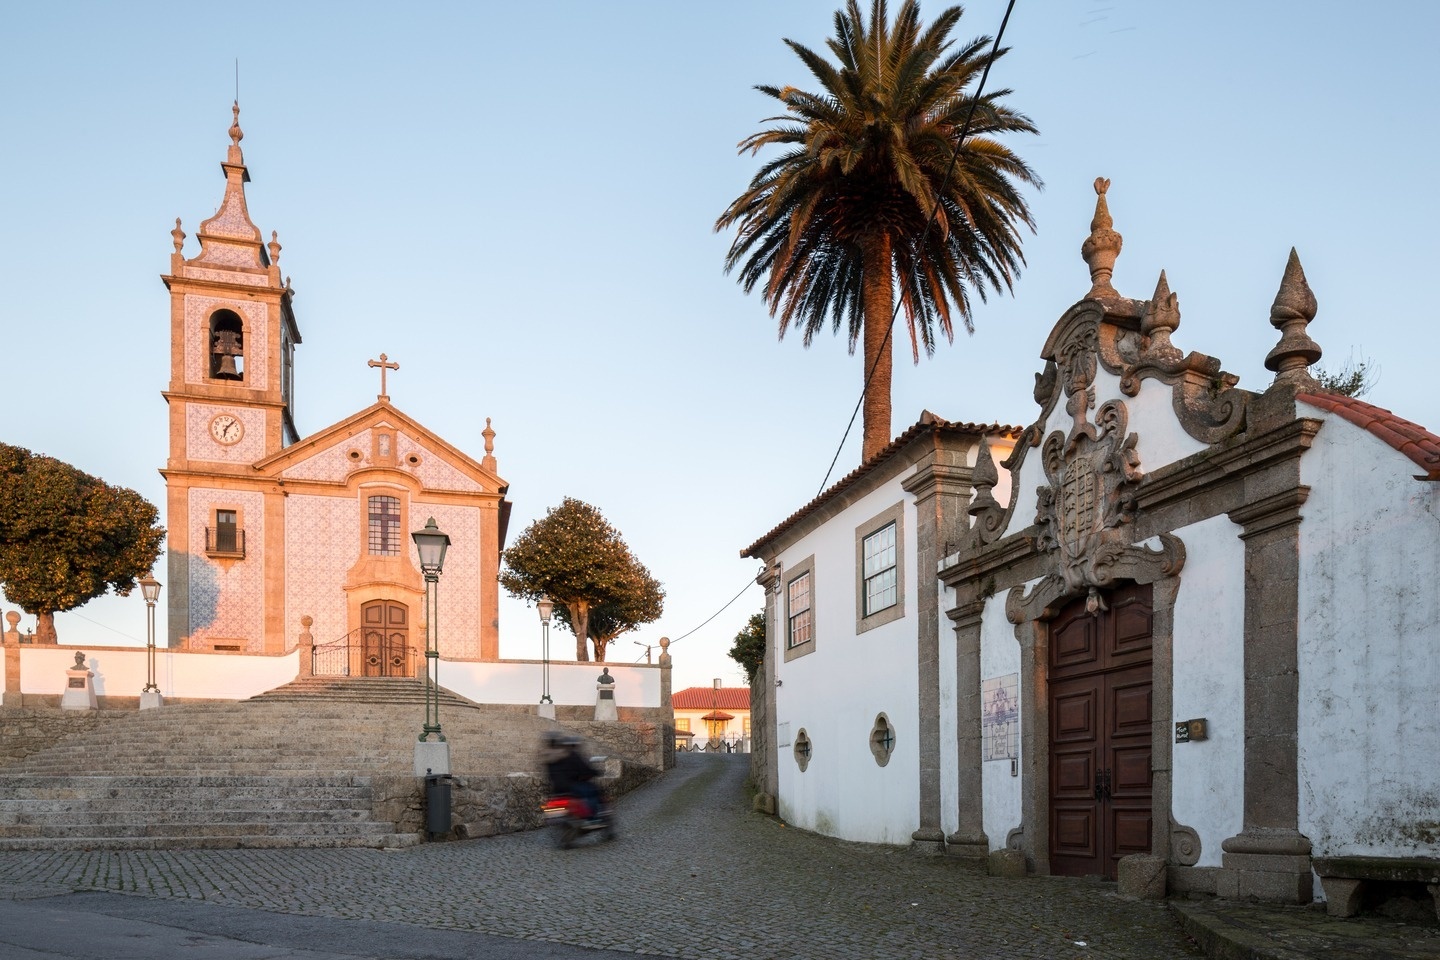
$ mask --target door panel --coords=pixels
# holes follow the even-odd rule
[[[408,676],[408,607],[399,603],[381,600],[368,603],[362,606],[361,668],[359,672],[365,676]]]
[[[1108,598],[1108,609],[1087,613],[1083,598],[1067,606],[1052,624],[1049,669],[1050,719],[1050,861],[1053,874],[1115,876],[1119,856],[1149,852],[1151,843],[1152,797],[1151,741],[1153,720],[1150,587],[1133,585],[1117,590]]]

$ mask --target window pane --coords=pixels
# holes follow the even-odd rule
[[[400,504],[398,498],[386,496],[369,497],[369,532],[368,545],[369,553],[373,555],[398,555],[399,549]]]
[[[788,644],[793,647],[810,641],[813,633],[813,622],[810,598],[810,573],[807,572],[791,581],[788,588],[789,610],[789,629]]]
[[[863,551],[864,559],[864,576],[869,577],[881,571],[895,566],[896,548],[896,525],[891,523],[881,530],[865,538]]]
[[[898,590],[896,540],[897,526],[893,522],[863,540],[863,590],[864,596],[863,615],[868,616],[878,611],[894,606],[898,601]]]

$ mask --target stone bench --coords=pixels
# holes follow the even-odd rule
[[[1440,859],[1350,856],[1344,857],[1315,858],[1312,863],[1326,897],[1328,916],[1351,917],[1358,913],[1362,888],[1367,883],[1424,883],[1435,901],[1437,917],[1440,917]]]

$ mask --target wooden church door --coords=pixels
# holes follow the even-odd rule
[[[404,604],[382,600],[368,602],[362,606],[362,633],[363,637],[362,676],[406,676],[411,674],[407,668],[409,659],[408,642],[408,609]]]
[[[1114,590],[1106,599],[1110,609],[1088,614],[1083,597],[1069,604],[1050,625],[1049,664],[1049,710],[1050,862],[1053,875],[1116,877],[1118,858],[1132,853],[1150,853],[1152,818],[1151,738],[1152,734],[1152,614],[1150,585],[1132,585]]]

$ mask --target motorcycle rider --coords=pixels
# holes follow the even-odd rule
[[[546,770],[552,794],[568,794],[579,798],[586,806],[588,819],[594,819],[601,814],[601,799],[599,790],[594,781],[600,773],[579,753],[579,739],[559,732],[550,732],[546,736],[541,758]]]

